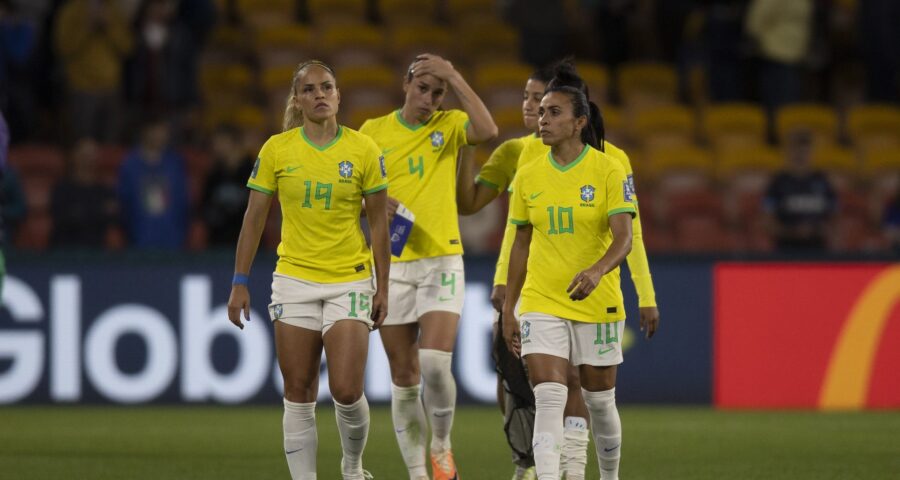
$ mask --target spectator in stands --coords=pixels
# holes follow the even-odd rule
[[[745,9],[745,0],[699,0],[703,7],[703,44],[708,63],[708,75],[711,101],[718,102],[736,101],[743,100],[746,92],[745,77],[747,65],[743,45],[741,23]]]
[[[883,216],[883,225],[886,237],[888,241],[888,247],[894,252],[900,255],[900,186],[898,186],[896,193],[886,207]]]
[[[122,210],[122,218],[129,241],[134,247],[171,249],[182,248],[185,244],[189,215],[189,206],[185,166],[183,157],[169,146],[169,132],[167,122],[161,117],[155,117],[146,122],[141,129],[139,143],[126,157],[120,171],[118,185],[118,195]]]
[[[173,132],[184,132],[191,111],[198,103],[197,67],[199,50],[209,27],[208,22],[214,18],[214,10],[207,0],[195,0],[180,3],[175,0],[144,0],[141,4],[134,23],[135,38],[135,52],[128,62],[126,90],[133,118],[139,118],[141,114],[147,112],[167,115],[173,123]],[[194,9],[178,8],[186,4],[194,5]],[[204,13],[200,20],[195,13]]]
[[[788,168],[775,176],[767,188],[764,198],[764,208],[770,216],[770,223],[776,246],[780,250],[801,250],[812,251],[825,249],[826,243],[826,228],[829,220],[836,210],[836,194],[825,173],[811,169],[811,156],[812,138],[809,132],[802,131],[793,133],[788,139],[787,152]]]
[[[56,248],[63,247],[71,247],[99,249],[104,247],[109,229],[116,224],[119,212],[118,202],[114,190],[100,182],[96,174],[98,154],[98,145],[93,139],[84,138],[78,140],[72,149],[66,175],[54,188],[51,197],[51,213],[53,220],[53,228],[51,236],[51,245]]]
[[[215,131],[211,140],[211,148],[213,156],[213,167],[206,180],[203,192],[202,209],[201,214],[208,228],[208,242],[210,246],[216,247],[231,246],[236,242],[241,228],[243,216],[247,207],[248,199],[246,192],[246,183],[253,166],[253,158],[241,147],[239,129],[230,125],[224,125]]]
[[[36,29],[33,23],[18,14],[16,6],[9,0],[0,0],[0,107],[10,119],[9,126],[13,129],[11,136],[18,139],[26,138],[35,121],[35,111],[33,90],[31,88],[31,73],[28,68],[36,42]]]
[[[756,42],[761,60],[759,67],[759,88],[761,99],[769,110],[770,114],[783,105],[801,100],[802,90],[802,64],[808,55],[813,26],[813,0],[754,0],[749,7],[746,19],[746,31]]]
[[[72,0],[61,7],[54,32],[56,49],[63,64],[68,92],[68,112],[70,116],[72,133],[76,138],[91,137],[103,141],[114,140],[118,132],[120,112],[119,97],[124,59],[133,48],[133,41],[125,18],[116,0]]]

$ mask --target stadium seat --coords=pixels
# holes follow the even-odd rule
[[[279,26],[287,25],[295,21],[296,3],[292,0],[238,0],[238,9],[244,22],[256,31]]]
[[[761,145],[766,141],[766,118],[763,109],[757,105],[748,103],[724,103],[711,106],[705,110],[702,122],[704,133],[711,146],[718,148],[734,145],[738,146]]]
[[[838,123],[837,116],[833,109],[825,105],[813,104],[793,104],[781,108],[776,115],[776,130],[780,142],[784,142],[790,134],[796,131],[808,131],[813,135],[815,144],[832,144],[836,142],[837,129]]]
[[[383,64],[386,59],[385,55],[387,44],[386,33],[381,29],[367,25],[359,25],[349,28],[342,25],[330,25],[323,28],[319,37],[319,44],[326,50],[327,60],[332,67],[337,69],[346,66],[362,66]]]
[[[500,133],[499,138],[504,140],[509,138],[521,136],[529,133],[524,125],[523,120],[521,107],[513,106],[508,106],[497,108],[491,108],[491,113],[498,128]]]
[[[881,105],[862,105],[850,109],[847,118],[847,133],[854,146],[863,152],[884,147],[900,146],[900,108],[895,106],[879,104]]]
[[[237,63],[220,64],[216,63],[203,63],[200,67],[200,82],[201,90],[205,98],[215,103],[222,103],[222,97],[228,96],[237,97],[244,97],[254,82],[254,74],[247,66]]]
[[[773,174],[784,166],[783,154],[777,150],[765,145],[749,146],[741,146],[732,145],[716,149],[716,174],[720,181],[728,184],[734,177],[750,174],[760,174],[766,178]]]
[[[609,97],[610,77],[608,69],[603,65],[593,62],[577,62],[576,67],[579,74],[588,85],[591,100],[597,104],[602,106],[609,102]]]
[[[863,172],[871,177],[884,173],[900,173],[900,147],[887,147],[868,152],[864,157]]]
[[[659,106],[636,112],[632,127],[632,133],[634,141],[648,148],[655,149],[666,147],[683,146],[692,145],[695,133],[694,119],[691,111],[681,105],[669,105],[667,106]]]
[[[378,5],[381,20],[383,24],[394,28],[404,26],[402,27],[422,28],[426,29],[434,26],[436,15],[436,2],[423,2],[420,0],[379,0]]]
[[[490,109],[505,107],[517,106],[521,108],[524,86],[533,69],[528,65],[517,62],[504,62],[500,61],[477,65],[474,69],[474,88],[485,103]]]
[[[8,161],[23,178],[40,176],[52,179],[58,178],[64,174],[65,168],[65,159],[63,153],[54,146],[36,145],[22,145],[11,148],[8,153]]]
[[[482,0],[446,0],[447,11],[452,21],[460,23],[475,18],[497,18],[498,14],[495,6],[495,2],[491,2]]]
[[[453,52],[453,58],[465,59],[473,64],[485,63],[502,60],[512,60],[518,58],[519,42],[519,33],[514,29],[502,23],[485,20],[481,22],[463,24],[456,30],[456,47]]]
[[[397,102],[402,93],[401,82],[401,75],[385,65],[371,65],[366,67],[352,66],[344,67],[336,71],[337,83],[341,91],[341,100],[343,105],[351,105],[355,108],[373,105],[380,105]]]
[[[258,32],[254,44],[257,58],[262,69],[283,66],[295,67],[303,60],[314,57],[315,48],[313,31],[308,28],[296,25],[286,25],[262,30]]]
[[[282,97],[286,98],[287,91],[291,88],[294,71],[298,65],[284,65],[280,66],[275,66],[264,69],[261,74],[261,84],[265,92],[269,93],[277,91],[283,91],[285,95]]]
[[[616,73],[616,82],[620,100],[631,108],[640,109],[651,106],[675,103],[677,98],[678,84],[677,76],[674,69],[670,65],[659,63],[635,62],[621,65]]]
[[[359,129],[365,121],[371,119],[383,116],[396,110],[401,106],[398,104],[385,104],[381,105],[374,105],[363,107],[349,109],[345,117],[347,125],[354,129]]]
[[[627,147],[628,138],[628,134],[621,110],[618,108],[609,104],[598,104],[604,124],[605,136],[610,141],[621,148]]]
[[[446,29],[438,26],[418,25],[406,25],[390,29],[388,36],[391,55],[396,62],[405,67],[409,65],[419,53],[433,53],[439,55],[446,56],[454,49],[453,35]]]
[[[662,194],[684,191],[692,191],[709,188],[712,184],[714,166],[710,153],[705,150],[691,146],[676,147],[656,149],[647,151],[647,168],[646,172],[650,179],[655,180],[658,191]]]
[[[365,22],[367,10],[366,0],[307,0],[307,5],[312,22],[319,26],[338,26],[343,27],[360,25]]]

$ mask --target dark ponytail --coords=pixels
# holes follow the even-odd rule
[[[582,128],[580,138],[582,143],[592,146],[594,148],[602,151],[603,141],[603,124],[598,107],[592,102],[588,100],[586,95],[581,90],[571,86],[552,86],[545,91],[545,95],[556,92],[562,93],[568,96],[571,102],[574,117],[586,116],[587,124]],[[596,133],[599,131],[601,136]]]
[[[555,90],[560,87],[568,87],[576,90],[583,95],[587,103],[586,114],[589,123],[582,132],[582,141],[601,151],[605,151],[605,128],[602,114],[598,106],[590,100],[589,88],[577,72],[571,57],[567,57],[559,62],[553,67],[554,77],[547,85],[546,93],[563,90]],[[588,134],[591,141],[587,141],[585,130]],[[576,102],[573,98],[573,107]]]

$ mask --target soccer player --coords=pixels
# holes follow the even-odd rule
[[[509,349],[524,356],[534,389],[536,408],[533,445],[537,476],[541,480],[560,478],[560,454],[564,440],[563,416],[568,394],[569,363],[579,367],[579,374],[592,424],[603,480],[617,479],[621,429],[614,399],[616,365],[622,361],[621,337],[625,315],[617,267],[631,250],[634,207],[631,189],[623,167],[596,148],[600,144],[590,124],[591,116],[599,113],[581,90],[568,86],[550,87],[541,101],[539,130],[542,141],[552,149],[547,155],[533,160],[520,169],[513,182],[510,221],[518,227],[510,256],[506,298],[503,307],[503,333]]]
[[[284,132],[273,136],[263,145],[247,184],[251,191],[238,243],[233,284],[228,306],[229,319],[242,329],[241,311],[249,321],[248,277],[273,196],[278,193],[283,217],[281,236],[269,310],[274,325],[277,356],[284,381],[284,449],[292,479],[316,479],[317,442],[315,409],[322,349],[327,355],[330,389],[333,396],[343,452],[341,467],[343,479],[363,480],[362,456],[369,429],[369,408],[363,390],[369,331],[383,323],[388,308],[389,245],[386,208],[387,200],[385,168],[377,145],[369,137],[336,123],[340,95],[332,68],[316,60],[300,64],[294,74],[284,119]],[[371,252],[359,224],[363,197],[371,233]],[[377,281],[373,284],[373,256]]]
[[[461,214],[475,213],[495,198],[512,183],[516,171],[533,159],[546,157],[551,148],[544,144],[538,134],[537,111],[547,85],[563,86],[567,85],[581,90],[589,100],[587,85],[577,73],[570,61],[564,60],[551,68],[535,71],[526,83],[523,102],[523,119],[526,126],[536,133],[505,142],[496,149],[473,181],[471,161],[464,156],[458,188],[458,201]],[[577,367],[571,366],[568,377],[568,398],[565,411],[564,430],[565,443],[562,452],[561,467],[566,480],[584,480],[588,445],[587,412],[581,390]],[[632,280],[638,293],[641,330],[645,330],[648,339],[653,336],[658,327],[659,313],[655,300],[655,293],[643,241],[636,194],[634,198],[636,215],[633,221],[632,251],[627,257]],[[497,263],[491,300],[496,311],[500,313],[505,298],[509,254],[516,230],[516,226],[508,222]],[[600,150],[619,162],[625,170],[630,185],[633,190],[633,171],[626,152],[604,139],[602,119],[598,114],[591,117]],[[519,459],[515,479],[527,478],[524,466],[529,464],[529,459]],[[505,400],[502,396],[502,387],[498,386],[498,398],[502,409]],[[464,173],[471,173],[467,178],[463,178]]]
[[[393,215],[400,203],[415,216],[408,239],[399,256],[392,257],[390,302],[393,307],[380,332],[390,364],[392,380],[392,417],[399,446],[412,480],[426,479],[424,432],[426,428],[425,411],[431,423],[431,462],[435,480],[459,479],[452,453],[450,436],[456,401],[456,384],[451,372],[452,355],[464,298],[464,274],[455,195],[456,187],[457,156],[461,147],[481,143],[497,136],[497,128],[485,105],[448,60],[434,55],[422,54],[410,65],[403,82],[405,101],[401,109],[384,116],[366,121],[360,130],[374,139],[384,155],[393,199],[389,199],[388,214]],[[465,110],[438,110],[448,89],[456,95]],[[424,382],[424,409],[420,398],[420,376]]]

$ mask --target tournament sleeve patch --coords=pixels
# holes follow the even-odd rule
[[[255,179],[257,177],[261,161],[259,157],[257,157],[253,168],[251,174],[251,178]]]
[[[630,174],[627,179],[623,181],[623,197],[624,201],[633,203],[634,193],[633,179]]]
[[[386,178],[387,174],[386,170],[385,161],[384,155],[380,155],[378,159],[380,168],[381,175],[382,179]]]

